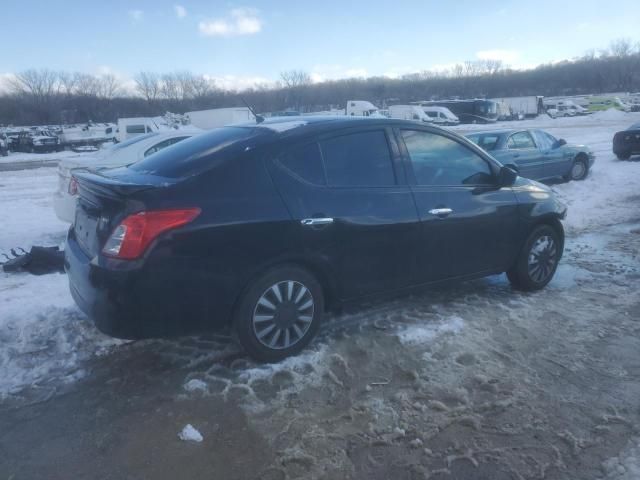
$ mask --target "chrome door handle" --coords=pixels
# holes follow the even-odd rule
[[[454,211],[450,208],[435,208],[428,211],[429,214],[434,215],[440,217],[445,217],[452,213]]]
[[[334,219],[332,218],[324,217],[326,218],[311,218],[303,219],[300,221],[303,226],[310,226],[327,225],[333,223]]]

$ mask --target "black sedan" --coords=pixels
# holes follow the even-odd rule
[[[581,145],[570,145],[563,139],[557,139],[547,132],[540,130],[501,130],[493,131],[472,133],[467,135],[469,139],[487,151],[504,165],[512,166],[524,177],[536,180],[547,180],[561,177],[565,180],[582,180],[586,178],[595,160],[595,156],[588,147]]]
[[[613,153],[621,160],[628,160],[631,156],[640,154],[640,123],[636,123],[626,130],[618,132],[614,135],[613,142]]]
[[[362,297],[506,272],[514,287],[526,290],[540,290],[551,280],[563,252],[564,236],[562,224],[566,209],[546,186],[519,177],[472,143],[454,133],[408,121],[384,119],[300,117],[294,119],[271,119],[259,124],[220,128],[174,145],[126,168],[74,173],[80,188],[75,220],[68,233],[65,261],[73,297],[103,332],[119,337],[138,338],[207,330],[230,323],[243,347],[256,359],[271,362],[300,351],[318,331],[325,310]]]

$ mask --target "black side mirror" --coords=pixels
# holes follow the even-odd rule
[[[518,172],[511,166],[504,166],[500,169],[499,176],[499,187],[505,187],[512,186],[515,182],[518,176]]]
[[[566,140],[564,139],[558,139],[553,146],[554,149],[559,148],[567,144]]]

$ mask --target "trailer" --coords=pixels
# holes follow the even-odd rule
[[[251,122],[255,121],[255,116],[248,107],[233,107],[231,108],[223,108],[186,112],[185,116],[187,116],[190,122],[194,127],[206,130],[234,124]]]
[[[521,97],[509,97],[493,98],[492,100],[498,103],[506,104],[509,108],[511,112],[511,118],[515,119],[520,118],[533,118],[545,112],[545,108],[543,102],[544,96],[523,96]]]

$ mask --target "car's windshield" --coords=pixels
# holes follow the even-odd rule
[[[629,130],[640,130],[640,122],[632,125],[627,129]]]

